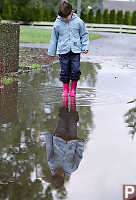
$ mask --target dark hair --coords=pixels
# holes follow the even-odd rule
[[[55,173],[52,177],[52,181],[50,182],[52,182],[52,186],[57,189],[57,188],[61,188],[64,184],[64,181],[65,177],[63,177],[60,173],[64,172],[64,170],[60,168],[58,168]]]
[[[68,17],[71,13],[72,11],[72,5],[65,0],[64,0],[59,4],[58,9],[58,15],[64,18]]]
[[[64,184],[64,178],[63,177],[58,175],[54,175],[53,177],[52,175],[52,186],[57,189],[57,188],[61,188]]]

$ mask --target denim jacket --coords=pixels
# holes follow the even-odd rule
[[[53,28],[52,32],[49,46],[48,53],[50,56],[54,56],[57,54],[65,54],[69,52],[70,50],[74,53],[81,53],[82,50],[88,50],[89,45],[89,41],[88,32],[86,28],[85,24],[74,12],[69,22],[65,22],[60,16],[57,17],[55,22]]]
[[[53,136],[51,132],[49,132],[49,131],[45,133],[46,139],[46,149],[48,164],[50,168],[52,174],[54,174],[55,170],[58,168],[63,168],[64,171],[66,176],[70,176],[72,172],[73,172],[77,169],[82,158],[82,156],[84,149],[84,142],[76,140],[74,140],[66,141],[59,137],[55,136]]]

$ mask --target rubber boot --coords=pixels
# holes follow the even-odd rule
[[[70,110],[76,111],[76,98],[74,97],[70,97]]]
[[[76,93],[77,81],[72,81],[71,84],[70,96],[73,97],[77,96],[76,95]]]
[[[65,83],[67,84],[63,83],[63,92],[62,96],[64,97],[68,97],[69,89],[69,83]]]
[[[66,107],[67,109],[68,105],[68,97],[65,97],[65,95],[62,99],[62,107]]]

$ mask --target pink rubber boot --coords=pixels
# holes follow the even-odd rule
[[[65,97],[62,98],[63,102],[62,100],[62,106],[67,108],[68,106],[68,97],[63,96]]]
[[[71,84],[70,96],[73,97],[77,96],[76,95],[76,93],[77,81],[72,81]]]
[[[76,111],[76,98],[74,97],[70,97],[70,110]]]
[[[67,84],[63,83],[63,92],[62,96],[65,97],[67,97],[69,92],[69,83],[65,83]]]

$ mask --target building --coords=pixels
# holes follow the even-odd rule
[[[108,9],[109,11],[113,9],[117,10],[115,11],[122,10],[124,12],[128,10],[132,13],[134,11],[136,11],[136,0],[127,1],[123,0],[125,1],[117,0],[102,0],[104,1],[99,1],[92,4],[91,7],[95,8],[94,9],[95,15],[97,10],[97,9],[101,9],[102,13],[104,12],[104,9]]]
[[[103,9],[106,9],[110,10],[115,9],[116,11],[121,10],[124,12],[128,10],[132,13],[134,11],[136,11],[136,1],[121,1],[107,0],[103,0]]]

